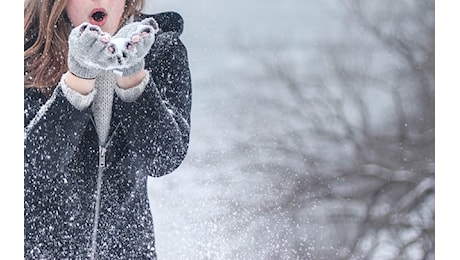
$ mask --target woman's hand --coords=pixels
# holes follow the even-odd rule
[[[155,35],[159,30],[157,22],[152,18],[147,18],[139,22],[130,23],[121,28],[113,37],[109,42],[115,46],[115,53],[117,57],[119,69],[116,70],[121,77],[131,76],[140,73],[144,68],[144,58],[149,51],[155,40]]]
[[[117,66],[117,56],[115,52],[114,44],[110,42],[111,38],[109,34],[102,31],[98,26],[87,23],[84,23],[79,26],[74,28],[71,32],[69,38],[69,44],[68,63],[69,71],[76,76],[85,79],[93,79],[97,77],[102,70],[106,70]]]

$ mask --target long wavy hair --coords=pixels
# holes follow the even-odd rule
[[[39,88],[43,92],[49,94],[55,87],[58,83],[63,73],[68,70],[67,65],[68,37],[72,28],[71,22],[66,13],[65,9],[68,0],[24,0],[24,86],[30,88]],[[126,0],[125,9],[122,18],[120,22],[120,26],[132,16],[140,13],[145,6],[145,0]]]

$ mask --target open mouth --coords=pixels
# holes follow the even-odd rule
[[[102,26],[106,21],[107,13],[105,9],[101,8],[97,8],[92,11],[89,18],[90,18],[90,22],[95,25]]]
[[[106,14],[104,12],[100,11],[99,11],[97,12],[96,12],[91,16],[94,20],[99,22],[102,21]]]

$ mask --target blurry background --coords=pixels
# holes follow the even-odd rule
[[[158,255],[163,259],[434,259],[435,137],[435,25],[434,0],[343,1],[285,0],[222,1],[204,0],[147,0],[146,13],[177,11],[185,19],[185,26],[182,38],[188,49],[193,85],[192,126],[190,150],[184,163],[173,174],[149,180],[149,194],[155,223]]]

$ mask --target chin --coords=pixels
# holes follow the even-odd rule
[[[110,26],[104,26],[100,28],[105,32],[109,33],[110,35],[114,35],[117,31],[118,27]]]

